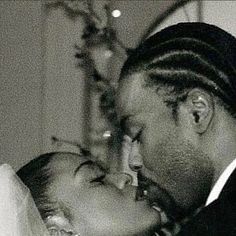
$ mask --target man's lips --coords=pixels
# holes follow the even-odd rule
[[[146,200],[152,208],[158,211],[162,214],[163,220],[162,218],[163,223],[167,221],[169,222],[173,222],[178,221],[184,217],[184,211],[178,207],[174,200],[167,191],[162,188],[157,184],[151,180],[145,177],[140,173],[138,173],[138,178],[139,184],[137,193],[136,198],[137,201],[144,200]]]
[[[144,190],[142,194],[142,197],[140,198],[141,194],[139,197],[137,193],[137,201],[143,200],[148,202],[151,208],[155,210],[158,214],[160,219],[160,223],[156,229],[154,236],[169,236],[176,235],[177,232],[179,232],[180,226],[181,225],[177,223],[168,217],[166,213],[159,205],[156,201],[150,201],[150,199],[148,199],[148,194],[149,196],[148,190]],[[139,191],[141,191],[141,190],[139,187]]]

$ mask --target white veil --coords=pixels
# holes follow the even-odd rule
[[[22,182],[9,165],[5,164],[0,166],[0,236],[50,236],[42,220],[32,197],[29,190]]]

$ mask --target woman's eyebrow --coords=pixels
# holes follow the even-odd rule
[[[74,172],[74,176],[75,176],[82,166],[87,165],[92,165],[95,163],[93,161],[89,160],[86,161],[82,163],[76,168]]]

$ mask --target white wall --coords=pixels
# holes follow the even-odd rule
[[[64,11],[60,9],[51,9],[46,16],[44,38],[45,45],[44,68],[44,105],[43,109],[44,127],[43,151],[45,152],[58,150],[75,151],[79,151],[71,146],[63,145],[60,147],[52,145],[51,138],[52,135],[62,139],[78,141],[79,143],[83,143],[84,125],[84,120],[87,118],[83,107],[85,95],[84,85],[85,86],[84,76],[80,68],[76,67],[78,62],[74,56],[76,52],[74,45],[76,44],[81,45],[81,40],[80,40],[83,27],[81,19],[78,19],[74,21],[65,16]]]
[[[1,51],[0,100],[0,130],[1,134],[0,145],[0,164],[7,162],[16,169],[41,153],[46,152],[63,150],[70,151],[79,151],[71,145],[61,145],[63,146],[52,145],[51,136],[53,135],[68,140],[75,140],[83,144],[84,127],[84,123],[86,116],[83,111],[84,97],[84,76],[80,69],[76,68],[75,49],[74,47],[75,43],[81,44],[80,40],[82,28],[81,20],[73,21],[67,18],[62,10],[58,9],[54,10],[46,11],[41,1],[0,1],[0,14],[1,40],[0,47]]]
[[[203,16],[204,22],[205,22],[216,25],[227,31],[232,34],[236,37],[236,29],[235,25],[236,21],[236,1],[203,1],[203,7],[204,11],[203,12]]]
[[[235,25],[236,19],[236,1],[229,1],[205,0],[201,2],[202,4],[202,17],[203,22],[215,25],[223,29],[236,36],[236,29]],[[197,1],[192,0],[184,6],[188,16],[187,17],[183,7],[180,8],[173,13],[154,30],[152,34],[162,29],[171,25],[176,24],[180,22],[188,22],[188,20],[193,22],[198,21],[198,10]]]
[[[184,9],[182,6],[170,15],[159,25],[157,27],[151,34],[151,35],[169,26],[182,22],[187,22],[189,21],[194,22],[198,21],[198,5],[197,1],[190,1],[189,3],[185,4]]]
[[[40,152],[42,144],[42,125],[41,121],[42,99],[41,92],[42,94],[41,74],[42,66],[41,33],[42,28],[41,21],[41,3],[38,1],[0,1],[0,83],[0,163],[6,162],[12,165],[15,169]]]
[[[76,52],[74,45],[77,44],[81,46],[81,37],[83,26],[82,19],[78,18],[74,21],[65,16],[64,10],[58,9],[51,9],[46,11],[42,1],[0,1],[0,41],[1,39],[0,48],[1,61],[0,76],[0,130],[1,134],[0,143],[0,164],[5,162],[17,169],[31,159],[44,152],[57,151],[70,151],[75,152],[80,150],[70,145],[52,145],[51,137],[55,136],[66,140],[73,141],[83,144],[85,133],[88,134],[89,130],[87,129],[86,122],[90,117],[84,112],[85,104],[85,78],[81,69],[77,66],[77,61],[74,56]],[[101,10],[103,1],[97,2]]]

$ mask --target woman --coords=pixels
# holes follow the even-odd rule
[[[109,181],[103,168],[94,162],[82,152],[81,155],[70,153],[51,153],[42,155],[30,162],[16,173],[29,189],[44,222],[50,235],[65,235],[108,236],[112,235],[116,236],[149,235],[153,235],[155,230],[156,226],[160,224],[160,215],[144,201],[135,202],[135,190],[132,186],[128,191],[123,192],[112,185]],[[15,234],[19,236],[32,235],[46,235],[36,232],[30,233],[30,226],[26,234]],[[38,216],[28,219],[33,224]]]

